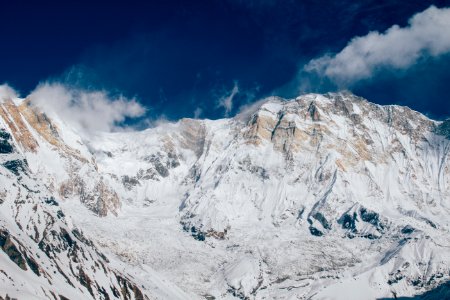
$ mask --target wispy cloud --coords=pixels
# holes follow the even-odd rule
[[[430,57],[436,57],[450,52],[450,8],[438,8],[432,6],[427,9],[413,16],[406,27],[393,26],[383,33],[377,32],[370,32],[365,36],[353,38],[342,51],[334,55],[329,54],[313,60],[304,67],[304,71],[317,73],[332,80],[340,86],[346,86],[359,80],[369,78],[382,68],[401,69],[407,69],[423,58]]]
[[[239,92],[239,87],[237,82],[234,82],[234,85],[231,91],[226,95],[220,98],[218,102],[218,107],[221,107],[225,109],[225,117],[228,117],[233,108],[233,102],[234,98]]]
[[[194,119],[198,119],[202,114],[203,113],[203,109],[199,107],[197,107],[194,111]]]
[[[251,103],[246,104],[239,107],[238,112],[235,118],[242,121],[247,122],[252,115],[257,111],[258,111],[261,106],[271,98],[264,98],[258,100]]]
[[[145,112],[145,108],[134,99],[128,99],[122,96],[114,97],[110,97],[106,91],[90,91],[72,88],[58,83],[45,83],[39,85],[28,97],[33,105],[37,106],[50,116],[56,117],[65,122],[73,126],[81,132],[88,133],[98,131],[104,131],[108,132],[115,131],[122,129],[123,122],[128,118],[134,118],[142,116]]]
[[[1,85],[0,86],[0,103],[7,99],[13,99],[18,97],[18,93],[11,87],[7,84],[3,84]]]

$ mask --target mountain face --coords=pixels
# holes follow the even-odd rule
[[[55,161],[37,160],[35,156],[45,148],[40,146],[44,140],[55,146],[59,145],[65,151],[69,149],[58,140],[51,140],[52,136],[46,135],[53,130],[56,136],[56,130],[48,120],[40,119],[43,115],[28,115],[31,111],[22,110],[23,106],[18,107],[11,101],[7,101],[0,106],[0,165],[0,249],[0,298],[39,299],[112,299],[148,299],[137,284],[131,280],[129,275],[112,267],[107,257],[83,234],[82,230],[74,226],[70,219],[60,207],[59,202],[54,196],[65,195],[64,182],[61,183],[59,193],[55,193],[54,186],[48,184],[47,177],[42,177],[38,170],[33,170],[28,158],[34,158],[38,164],[55,164]],[[104,191],[100,188],[97,196],[86,196],[93,192],[87,189],[79,193],[80,200],[91,197],[95,205],[104,200],[114,208],[114,198],[104,198]],[[67,156],[68,161],[74,158],[82,160],[78,153],[74,152],[72,157]],[[90,201],[85,204],[101,214],[98,206],[91,206]],[[49,126],[44,128],[45,120]]]
[[[450,219],[449,122],[436,122],[406,107],[377,105],[348,93],[310,94],[289,100],[273,97],[231,119],[211,120],[186,119],[138,132],[99,133],[84,135],[56,116],[50,117],[33,106],[32,99],[5,99],[0,105],[0,223],[0,284],[5,287],[0,296],[75,299],[369,299],[420,294],[439,286],[450,279]]]

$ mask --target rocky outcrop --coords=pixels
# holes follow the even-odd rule
[[[450,119],[447,119],[441,123],[436,127],[435,132],[439,135],[445,136],[448,139],[450,139]]]
[[[80,201],[99,216],[106,216],[111,211],[114,215],[120,207],[120,199],[115,191],[100,179],[94,186],[93,188],[89,188],[85,180],[84,180],[75,174],[72,178],[60,184],[59,191],[59,195],[65,199],[69,199],[72,197],[79,197]]]
[[[23,119],[19,109],[14,103],[11,99],[6,99],[0,105],[0,116],[3,120],[8,126],[13,136],[15,141],[21,145],[25,151],[36,152],[39,146],[38,143],[29,130],[24,120]]]
[[[11,138],[10,134],[4,130],[6,129],[0,128],[0,154],[8,154],[13,152],[13,147],[11,143]]]

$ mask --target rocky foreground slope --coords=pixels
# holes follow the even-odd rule
[[[450,127],[447,122],[436,122],[406,107],[377,105],[348,93],[322,95],[310,94],[289,101],[273,97],[253,109],[249,109],[234,118],[211,121],[186,119],[138,132],[81,134],[56,116],[49,116],[34,107],[32,99],[4,99],[0,106],[0,177],[1,218],[0,245],[0,285],[7,287],[1,296],[36,295],[53,299],[61,296],[72,299],[142,299],[146,297],[162,299],[369,299],[419,294],[445,283],[450,277],[450,237],[449,233],[450,181],[449,173]],[[125,265],[128,272],[118,272]]]

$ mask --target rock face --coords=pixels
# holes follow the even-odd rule
[[[64,207],[69,203],[78,208],[56,214],[56,219],[72,218],[94,242],[106,247],[130,266],[140,268],[141,279],[158,274],[177,285],[176,292],[167,298],[246,299],[285,299],[300,298],[323,299],[352,299],[352,294],[342,292],[354,289],[353,299],[415,295],[427,291],[450,279],[449,227],[450,173],[448,160],[450,147],[447,122],[436,122],[406,107],[377,105],[349,93],[309,94],[288,101],[277,97],[268,98],[259,108],[233,118],[213,121],[184,119],[174,124],[164,124],[141,132],[103,133],[84,139],[60,120],[51,120],[27,102],[7,101],[1,105],[0,155],[9,158],[2,163],[4,172],[13,178],[38,178],[39,184],[30,190],[45,190]],[[21,251],[20,240],[6,228],[1,234],[0,246],[18,268],[38,269],[26,259],[31,255]],[[75,272],[83,288],[95,296],[94,277],[84,268]],[[80,240],[68,228],[50,235],[70,253],[76,252],[64,238],[67,233],[72,241]],[[44,234],[31,234],[36,244]],[[130,282],[127,290],[134,291],[138,286]],[[82,207],[86,207],[96,214],[86,214]],[[4,185],[6,195],[10,195],[9,186]]]

